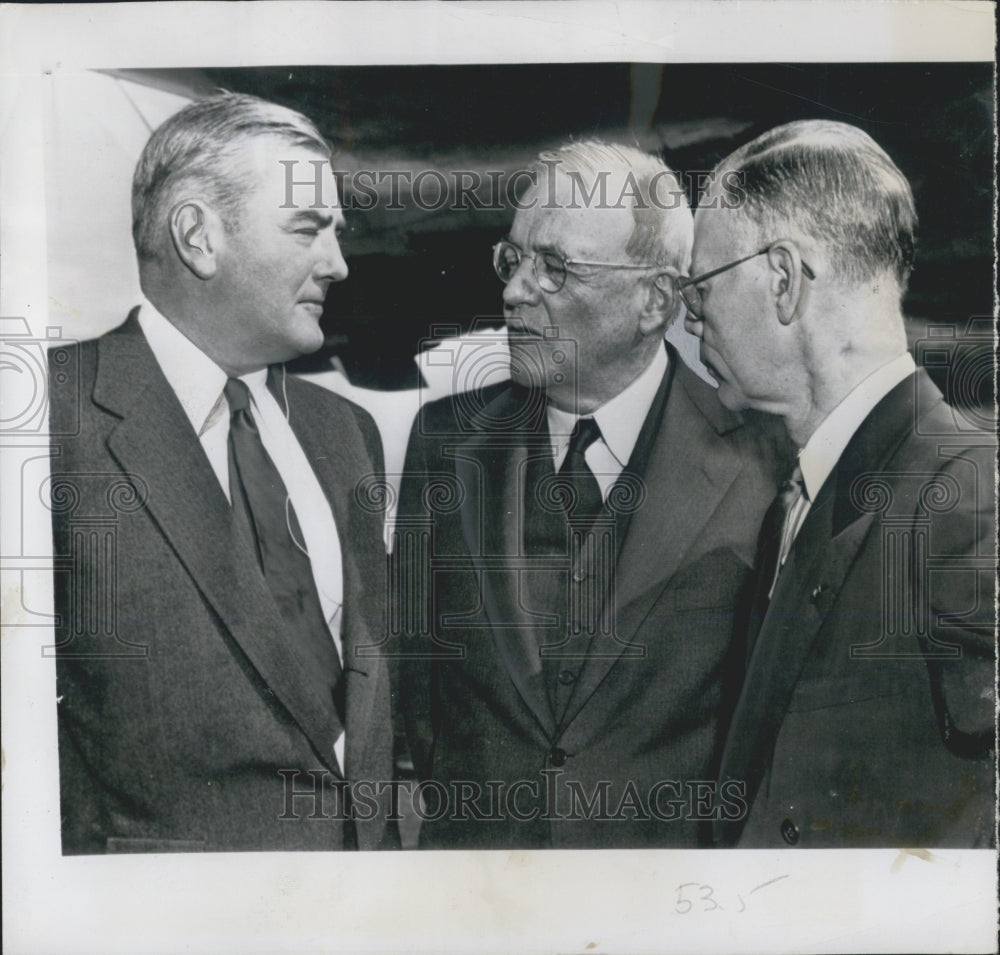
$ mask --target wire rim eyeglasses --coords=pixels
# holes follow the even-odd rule
[[[703,302],[701,293],[697,286],[703,282],[761,255],[767,254],[776,243],[772,243],[753,253],[697,276],[674,279],[674,285],[682,299],[689,314],[698,319],[702,317]],[[815,280],[816,276],[814,271],[805,261],[800,259],[803,274],[810,280]]]
[[[531,258],[533,277],[541,290],[551,293],[559,292],[565,284],[568,275],[576,267],[628,270],[639,270],[658,269],[663,267],[655,264],[620,263],[573,259],[550,250],[534,252],[526,252],[508,240],[502,240],[493,246],[493,266],[498,277],[505,285],[511,281],[524,258]]]

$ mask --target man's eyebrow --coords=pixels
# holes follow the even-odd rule
[[[535,253],[551,253],[564,258],[568,257],[558,245],[546,242],[532,244],[527,251]],[[506,241],[517,248],[522,252],[526,251],[522,246],[512,240],[509,234],[504,237],[504,241]]]
[[[556,244],[546,242],[534,243],[529,247],[529,251],[540,253],[554,253],[559,255],[563,255],[562,251]],[[526,251],[523,247],[512,240],[508,234],[504,239],[522,251]]]
[[[324,227],[328,226],[333,223],[334,218],[331,214],[311,209],[306,209],[302,210],[297,210],[292,217],[293,222],[297,222],[307,220],[314,223],[319,226]]]

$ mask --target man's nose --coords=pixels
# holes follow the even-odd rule
[[[532,261],[527,256],[523,256],[509,282],[504,286],[503,295],[503,302],[506,307],[513,307],[525,304],[537,304],[540,299],[541,293],[534,274]]]
[[[316,277],[320,280],[338,282],[347,278],[349,270],[336,235],[331,228],[326,239],[321,239],[320,246],[320,255],[316,267]]]

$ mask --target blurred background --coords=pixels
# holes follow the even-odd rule
[[[335,169],[345,176],[347,281],[331,287],[323,318],[327,347],[297,364],[297,370],[369,407],[382,429],[391,472],[419,401],[466,385],[456,381],[455,349],[443,360],[414,359],[437,340],[498,328],[501,287],[491,268],[490,246],[507,232],[513,216],[504,185],[542,149],[587,136],[626,141],[660,152],[697,195],[697,174],[768,127],[799,118],[828,118],[860,125],[888,151],[912,182],[921,221],[918,258],[905,305],[912,347],[953,403],[989,424],[993,401],[993,75],[988,63],[673,65],[612,64],[242,68],[183,70],[122,70],[52,76],[45,124],[50,324],[62,326],[64,338],[91,338],[120,323],[137,300],[138,284],[130,237],[129,192],[132,169],[150,130],[186,102],[220,88],[250,92],[300,110],[336,145]],[[696,349],[678,324],[670,334],[690,364],[697,366]],[[502,337],[496,357],[477,365],[493,378],[503,377]],[[420,195],[411,192],[422,173]],[[351,179],[367,185],[352,191]]]

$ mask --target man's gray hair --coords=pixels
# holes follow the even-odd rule
[[[211,203],[227,228],[234,228],[249,184],[245,157],[248,141],[265,136],[275,136],[295,145],[308,146],[329,157],[330,147],[311,121],[298,112],[251,95],[224,92],[190,104],[174,114],[155,130],[142,152],[133,177],[132,194],[132,232],[138,258],[142,261],[156,258],[171,208],[187,194],[197,194]]]
[[[732,153],[718,165],[716,173],[737,172],[742,197],[741,211],[760,228],[759,242],[789,238],[781,232],[791,226],[829,247],[834,274],[853,282],[864,282],[890,271],[904,291],[913,266],[916,247],[917,212],[908,180],[881,147],[867,133],[851,125],[833,121],[809,120],[790,123],[770,130]]]
[[[693,219],[686,192],[677,176],[658,155],[647,153],[633,146],[589,139],[569,143],[557,149],[540,153],[534,165],[540,179],[554,169],[576,181],[580,187],[573,197],[575,203],[598,203],[602,192],[597,188],[601,178],[609,180],[605,193],[608,203],[613,206],[620,199],[630,204],[635,224],[625,251],[632,261],[673,267],[682,274],[688,270],[693,242]],[[615,182],[620,177],[625,185]]]

